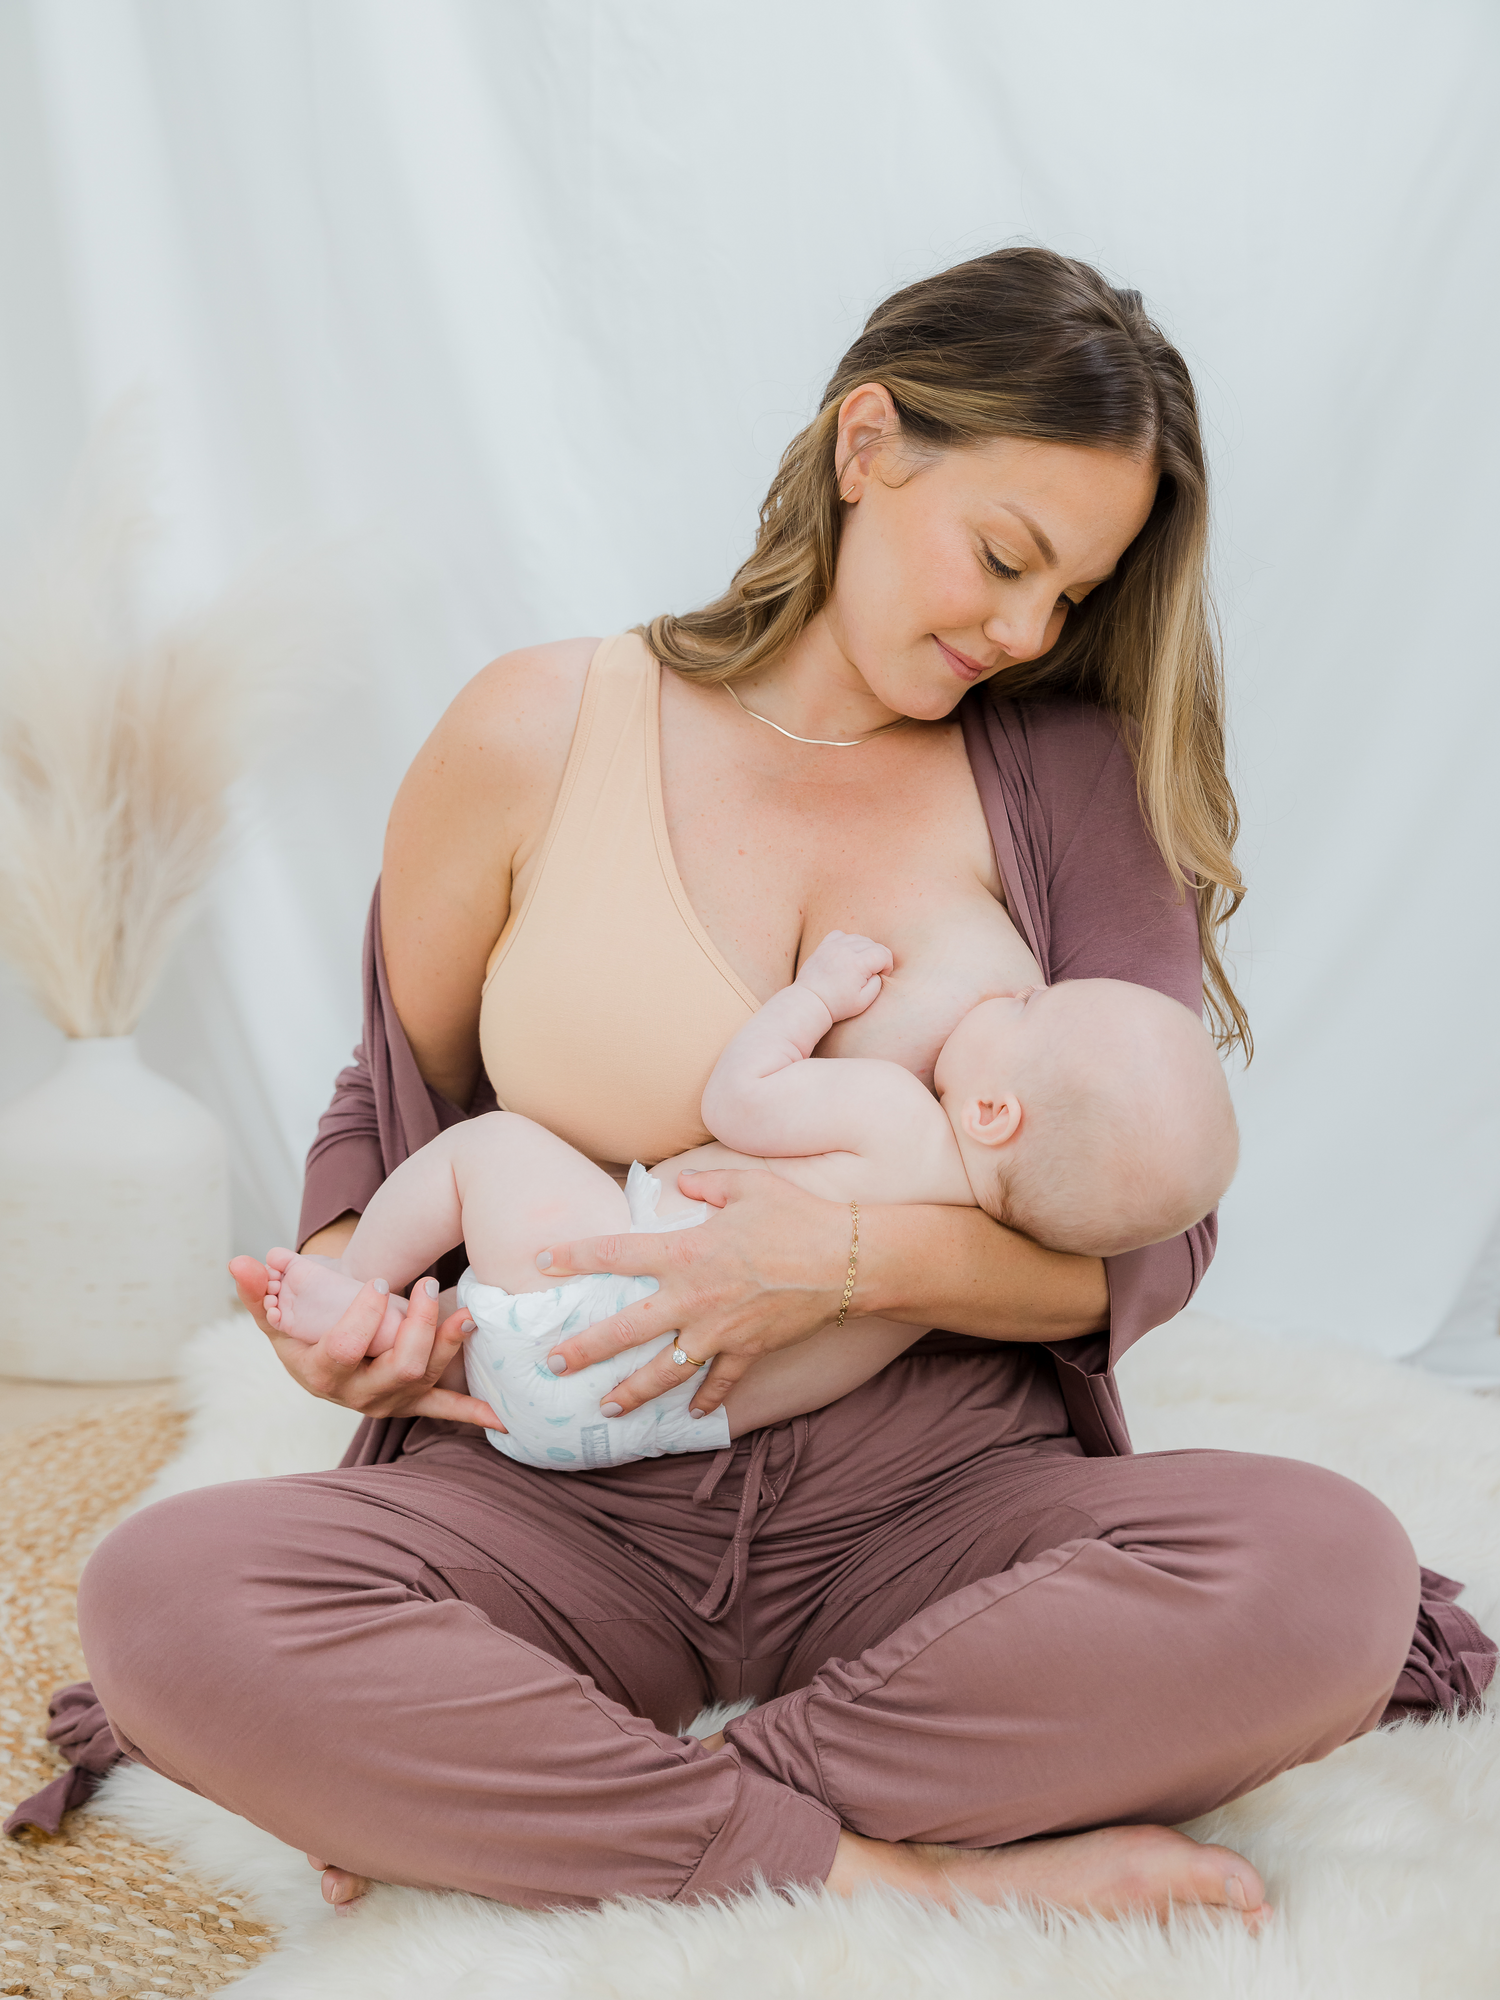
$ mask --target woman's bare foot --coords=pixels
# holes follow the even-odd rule
[[[845,1896],[868,1884],[881,1883],[952,1906],[961,1895],[991,1904],[1015,1900],[1115,1917],[1146,1912],[1163,1919],[1173,1907],[1222,1907],[1234,1912],[1254,1931],[1271,1913],[1258,1872],[1243,1857],[1224,1847],[1200,1844],[1170,1829],[1152,1826],[1122,1826],[974,1851],[934,1845],[884,1843],[843,1832],[826,1886]]]
[[[1153,1826],[1123,1826],[975,1850],[940,1845],[884,1843],[841,1831],[826,1888],[845,1897],[866,1886],[883,1885],[940,1902],[950,1909],[963,1895],[991,1905],[1012,1901],[1077,1910],[1111,1918],[1147,1912],[1163,1919],[1176,1907],[1224,1908],[1242,1919],[1253,1934],[1272,1913],[1260,1875],[1245,1858],[1225,1847],[1198,1843],[1171,1829]],[[341,1913],[369,1890],[366,1880],[307,1855],[309,1862],[323,1873],[323,1897]],[[724,1747],[723,1731],[699,1740],[710,1754]]]
[[[272,1327],[312,1343],[333,1327],[362,1288],[362,1283],[341,1269],[332,1259],[298,1254],[284,1248],[273,1248],[265,1258],[269,1275],[264,1310]],[[369,1349],[371,1355],[383,1353],[393,1345],[406,1309],[406,1301],[391,1296],[384,1318]]]
[[[341,1869],[331,1866],[309,1853],[306,1858],[310,1865],[321,1873],[321,1894],[340,1916],[349,1913],[354,1903],[364,1896],[371,1885],[368,1880]]]
[[[989,1849],[963,1849],[942,1845],[885,1843],[842,1831],[826,1887],[843,1896],[877,1882],[952,1905],[960,1895],[990,1904],[1013,1900],[1085,1910],[1109,1917],[1144,1911],[1164,1918],[1174,1906],[1226,1907],[1242,1917],[1253,1932],[1271,1913],[1258,1872],[1240,1855],[1222,1846],[1201,1844],[1173,1830],[1155,1826],[1120,1826],[1079,1834],[1020,1842]],[[723,1731],[700,1740],[710,1754],[724,1746]]]

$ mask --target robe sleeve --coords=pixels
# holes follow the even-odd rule
[[[297,1239],[299,1249],[318,1231],[348,1212],[361,1213],[385,1177],[380,1146],[373,1085],[365,1043],[361,1040],[350,1065],[338,1074],[332,1099],[321,1118],[307,1158]]]
[[[966,742],[1013,914],[1051,984],[1068,978],[1114,978],[1152,987],[1202,1013],[1202,970],[1194,895],[1177,890],[1140,813],[1133,762],[1114,720],[1094,705],[1074,700],[1000,701],[987,693],[963,711]],[[1134,1341],[1187,1306],[1211,1260],[1216,1242],[1216,1215],[1210,1215],[1182,1236],[1104,1261],[1110,1296],[1109,1332],[1049,1345],[1060,1365],[1069,1372],[1103,1379]]]
[[[353,1062],[338,1075],[333,1098],[321,1119],[308,1155],[298,1242],[348,1211],[362,1212],[373,1193],[397,1166],[446,1128],[497,1107],[493,1090],[483,1072],[469,1107],[460,1107],[425,1084],[391,998],[381,939],[379,882],[371,899],[363,950],[363,1029]],[[366,1419],[359,1427],[342,1462],[345,1466],[387,1462],[399,1455],[411,1419]],[[442,1259],[433,1271],[445,1287],[456,1282],[464,1263],[461,1250]]]
[[[346,1211],[362,1212],[372,1194],[398,1165],[448,1127],[496,1107],[493,1091],[483,1073],[469,1107],[458,1106],[425,1084],[391,999],[382,948],[380,884],[377,880],[367,921],[363,953],[363,1026],[352,1064],[339,1073],[332,1099],[320,1122],[308,1154],[298,1244]]]

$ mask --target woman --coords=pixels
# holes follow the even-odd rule
[[[549,1907],[629,1892],[693,1900],[751,1884],[886,1881],[929,1896],[1031,1897],[1110,1910],[1196,1901],[1257,1915],[1264,1886],[1247,1860],[1168,1829],[1375,1725],[1405,1668],[1418,1610],[1418,1567],[1400,1526],[1362,1489],[1303,1464],[1202,1451],[1132,1458],[1108,1370],[1128,1343],[1186,1303],[1212,1250],[1212,1224],[1110,1265],[1048,1253],[971,1210],[879,1208],[857,1218],[763,1173],[695,1180],[721,1214],[687,1235],[555,1247],[550,1269],[652,1271],[656,1297],[561,1346],[559,1370],[674,1326],[691,1357],[715,1357],[705,1408],[759,1355],[810,1336],[848,1303],[934,1333],[842,1403],[741,1440],[728,1452],[561,1478],[502,1459],[473,1426],[490,1415],[451,1383],[463,1325],[420,1286],[393,1352],[363,1359],[382,1304],[370,1287],[317,1348],[271,1335],[302,1383],[371,1417],[340,1472],[199,1491],[135,1516],[93,1558],[80,1601],[87,1654],[117,1738],[134,1754],[327,1860],[331,1901],[377,1876]],[[1190,378],[1135,296],[1043,250],[1008,250],[910,287],[877,310],[776,475],[754,554],[717,604],[614,642],[546,645],[500,659],[462,691],[397,797],[367,950],[367,1037],[311,1153],[303,1247],[336,1249],[382,1174],[441,1125],[501,1099],[610,1163],[657,1158],[701,1138],[697,1095],[723,1042],[830,927],[873,934],[896,951],[893,990],[824,1047],[925,1063],[938,987],[1002,992],[1040,977],[1122,975],[1207,1006],[1227,1043],[1246,1038],[1216,939],[1239,894],[1204,568],[1206,495]],[[703,1701],[754,1694],[759,1705],[704,1745],[677,1733]],[[666,1354],[620,1393],[626,1407],[674,1379]],[[246,1258],[235,1273],[260,1324],[265,1271]]]

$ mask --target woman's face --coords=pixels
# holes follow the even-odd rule
[[[822,617],[839,650],[878,701],[894,714],[934,720],[949,714],[970,686],[1045,654],[1059,639],[1071,610],[1109,576],[1150,515],[1158,480],[1156,464],[1113,450],[1004,438],[923,458],[904,453],[888,392],[874,386],[855,390],[842,406],[838,461],[846,507],[833,593]]]

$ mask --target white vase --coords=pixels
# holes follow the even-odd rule
[[[198,1101],[142,1064],[132,1036],[71,1040],[63,1067],[37,1089],[0,1112],[0,1376],[79,1382],[158,1379],[172,1373],[177,1349],[190,1332],[224,1312],[229,1292],[226,1146],[221,1126]]]

